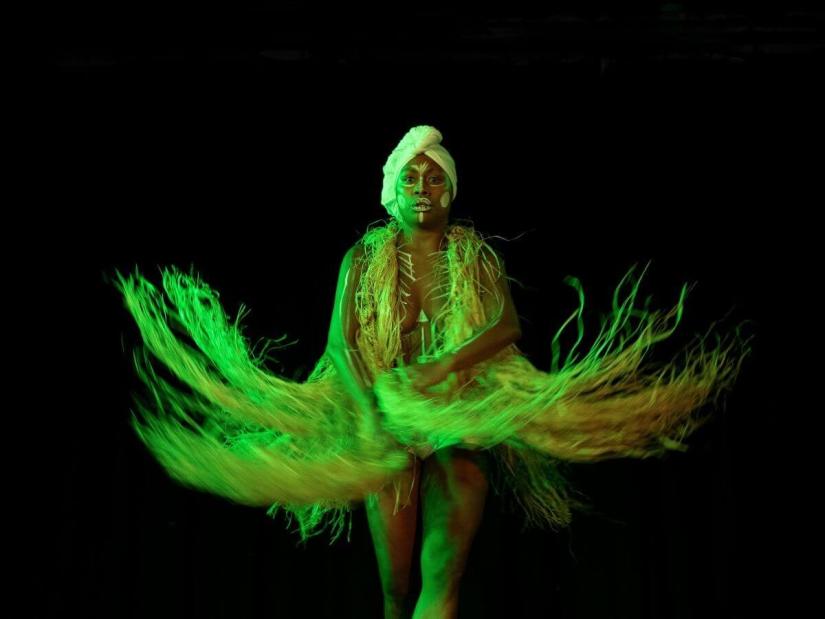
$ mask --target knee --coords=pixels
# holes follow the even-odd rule
[[[459,590],[464,570],[464,565],[453,563],[448,566],[447,564],[433,564],[426,568],[422,562],[422,590],[429,595],[441,598],[448,598],[453,595]]]
[[[403,582],[400,579],[399,581],[385,584],[382,592],[385,605],[390,605],[397,608],[404,608],[409,599],[409,593],[410,589],[408,580]]]
[[[427,586],[446,590],[457,584],[460,579],[464,569],[465,553],[460,540],[452,538],[447,534],[438,536],[430,536],[422,548],[421,555],[422,578]]]

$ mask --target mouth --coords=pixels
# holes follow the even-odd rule
[[[431,210],[432,206],[429,200],[419,200],[412,206],[412,210],[416,212],[422,212]]]

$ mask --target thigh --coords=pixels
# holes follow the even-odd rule
[[[453,448],[449,448],[435,453],[423,463],[421,495],[423,523],[422,548],[422,566],[436,571],[461,572],[475,534],[480,524],[488,491],[489,456],[486,452]]]
[[[422,509],[426,509],[425,501],[429,498],[436,498],[440,497],[448,501],[468,493],[479,493],[486,494],[486,490],[489,486],[488,479],[490,468],[490,456],[486,451],[465,449],[454,447],[435,451],[430,457],[423,461],[422,472]]]
[[[377,494],[368,497],[365,506],[370,531],[374,546],[384,593],[396,593],[407,588],[409,578],[418,517],[419,488],[421,476],[421,461],[411,454],[411,464],[409,469]]]

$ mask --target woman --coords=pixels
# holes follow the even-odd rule
[[[341,265],[327,349],[305,383],[286,380],[264,369],[265,350],[253,356],[237,322],[230,323],[211,288],[197,279],[174,270],[164,271],[165,296],[138,274],[118,281],[151,355],[138,356],[138,371],[154,395],[152,407],[141,407],[146,421],[135,425],[147,445],[175,478],[189,485],[250,505],[270,505],[297,518],[303,540],[329,524],[337,538],[352,507],[364,500],[379,567],[387,617],[401,616],[409,596],[409,578],[420,500],[422,520],[422,590],[415,607],[414,617],[443,617],[456,615],[459,583],[490,485],[510,491],[530,522],[555,526],[569,523],[571,502],[555,466],[560,461],[591,461],[620,456],[642,457],[676,448],[698,424],[697,410],[732,381],[743,355],[736,340],[707,349],[701,339],[682,359],[652,373],[641,365],[649,346],[670,336],[678,322],[684,295],[669,313],[645,312],[634,306],[639,281],[627,276],[616,291],[613,313],[585,355],[571,350],[562,364],[555,339],[553,372],[538,371],[514,346],[521,333],[502,261],[471,227],[451,224],[448,217],[458,189],[455,165],[435,128],[419,125],[407,133],[385,163],[382,203],[392,217],[386,225],[372,228],[347,253]],[[171,371],[174,382],[156,372],[152,356]]]
[[[521,327],[502,271],[495,280],[482,281],[486,287],[496,286],[503,301],[502,311],[472,339],[443,355],[430,355],[438,319],[443,316],[449,275],[437,266],[444,258],[450,209],[457,187],[454,161],[440,143],[437,131],[422,126],[411,131],[385,165],[383,203],[397,223],[396,250],[398,261],[401,357],[406,377],[421,392],[493,355],[518,339]],[[409,595],[409,580],[418,515],[419,495],[422,509],[422,591],[416,609],[416,616],[452,616],[456,612],[459,583],[473,538],[481,520],[488,484],[483,452],[449,446],[430,453],[412,454],[409,470],[366,502],[368,520],[377,556],[384,595],[386,617],[401,616]],[[364,261],[364,248],[357,245],[347,254],[342,268],[333,321],[329,337],[329,351],[340,374],[370,410],[371,380],[358,347],[359,324],[355,299]],[[404,488],[404,508],[399,510],[399,484]]]

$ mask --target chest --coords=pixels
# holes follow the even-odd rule
[[[449,278],[440,253],[432,255],[418,255],[398,250],[398,290],[401,309],[401,334],[408,334],[421,327],[421,322],[431,323],[433,319],[441,315],[447,300]]]

